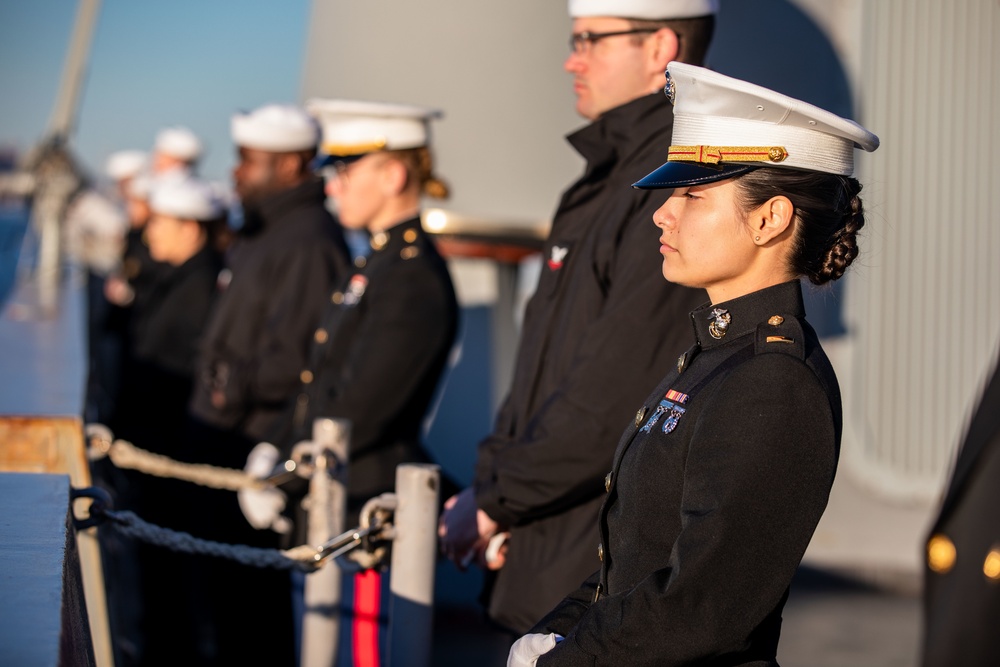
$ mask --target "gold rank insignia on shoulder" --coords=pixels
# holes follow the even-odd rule
[[[1000,581],[1000,548],[994,546],[986,556],[983,567],[983,572],[986,577],[992,581]]]
[[[784,318],[779,315],[775,315],[768,319],[768,324],[772,326],[780,326],[784,322]]]

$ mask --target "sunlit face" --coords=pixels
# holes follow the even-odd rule
[[[577,98],[576,110],[579,115],[593,121],[605,112],[650,93],[646,67],[645,39],[642,44],[636,44],[636,38],[643,39],[642,35],[618,35],[604,38],[581,49],[580,53],[573,51],[564,63],[564,69],[573,75],[573,89]],[[598,33],[628,31],[632,26],[627,20],[613,17],[583,17],[574,19],[572,30],[575,35],[585,32]]]
[[[181,254],[180,249],[184,244],[185,224],[196,224],[166,215],[153,214],[146,226],[146,241],[149,245],[149,254],[158,262],[166,262],[170,264],[178,264],[177,259]]]
[[[734,178],[709,184],[677,188],[653,216],[653,222],[661,229],[660,251],[663,256],[662,273],[667,280],[684,286],[703,288],[724,293],[744,281],[757,255],[750,228],[745,218],[739,211],[735,197],[736,187]]]
[[[151,214],[149,205],[147,200],[142,198],[130,197],[126,203],[127,212],[131,228],[137,229],[142,227],[147,224]]]
[[[386,185],[383,170],[389,158],[382,154],[372,153],[348,164],[341,164],[338,168],[327,171],[327,179],[326,193],[335,200],[339,221],[345,227],[351,229],[368,229],[377,218],[394,194]]]
[[[187,170],[191,168],[191,163],[171,155],[160,152],[156,152],[153,157],[152,164],[152,172],[155,174],[162,174],[176,170]]]
[[[234,188],[241,200],[245,202],[270,193],[275,189],[277,155],[271,152],[239,147],[238,152],[239,160],[233,171]]]

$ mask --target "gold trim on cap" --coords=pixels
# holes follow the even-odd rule
[[[341,156],[351,156],[364,154],[385,149],[387,145],[387,140],[384,136],[367,142],[347,144],[326,143],[322,144],[322,151],[330,155]]]
[[[948,537],[938,534],[930,538],[927,544],[927,559],[928,567],[937,574],[944,574],[951,570],[956,560],[957,552],[954,544]]]
[[[678,161],[717,164],[721,162],[781,162],[789,156],[787,150],[781,146],[719,146],[698,145],[694,146],[670,146],[668,153],[668,161]]]

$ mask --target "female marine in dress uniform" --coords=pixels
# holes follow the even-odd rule
[[[421,445],[423,421],[443,371],[457,332],[457,301],[447,267],[420,225],[421,196],[445,198],[448,188],[432,174],[429,122],[441,112],[411,106],[342,100],[313,100],[307,107],[322,123],[324,156],[321,161],[329,195],[335,200],[339,222],[346,228],[369,233],[371,255],[357,259],[348,279],[333,294],[313,339],[293,419],[295,440],[309,438],[315,417],[350,419],[348,494],[348,525],[354,525],[362,504],[374,496],[394,489],[397,464],[430,460]]]
[[[659,230],[665,279],[706,290],[711,302],[691,313],[695,342],[640,408],[620,440],[606,484],[607,496],[599,517],[601,568],[512,647],[508,665],[770,665],[774,666],[782,611],[793,575],[825,507],[836,469],[841,431],[841,403],[836,377],[804,313],[799,277],[821,284],[839,278],[858,253],[856,234],[864,223],[858,182],[852,178],[854,146],[874,151],[879,139],[855,123],[761,87],[676,61],[668,66],[666,93],[675,100],[673,136],[667,163],[635,184],[640,188],[675,188],[653,219]]]
[[[332,294],[313,337],[288,432],[275,439],[287,447],[310,437],[316,418],[347,419],[350,423],[346,526],[356,526],[363,503],[395,487],[395,469],[401,463],[430,461],[421,443],[423,423],[457,333],[458,305],[447,267],[420,225],[421,196],[446,197],[446,186],[432,174],[429,123],[439,112],[410,106],[342,100],[312,100],[306,107],[320,122],[323,134],[321,166],[342,227],[368,233],[372,253],[355,260],[354,271]],[[374,665],[380,664],[380,606],[384,604],[380,572],[369,570],[347,577],[341,599],[355,608],[344,610],[339,664]],[[272,522],[265,502],[257,518],[248,492],[240,496],[247,519],[259,526]]]

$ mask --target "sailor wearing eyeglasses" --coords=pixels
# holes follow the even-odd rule
[[[718,0],[569,0],[569,13],[573,20],[570,54],[565,62],[576,98],[576,111],[591,123],[567,137],[570,144],[587,162],[583,175],[564,191],[555,214],[538,288],[526,311],[512,386],[491,434],[480,443],[474,485],[448,501],[439,528],[443,551],[459,565],[474,557],[497,574],[488,583],[488,612],[493,622],[521,634],[599,565],[595,550],[596,520],[604,491],[604,481],[621,425],[687,347],[691,328],[686,314],[705,300],[704,292],[661,281],[658,254],[648,251],[657,239],[648,222],[662,199],[629,186],[661,163],[672,129],[672,108],[662,93],[664,71],[671,60],[701,65],[711,40]],[[497,552],[495,536],[510,531],[507,545]]]

